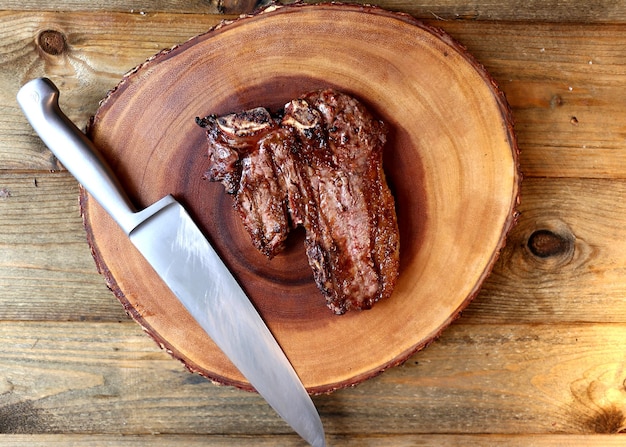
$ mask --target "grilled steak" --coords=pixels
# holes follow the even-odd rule
[[[219,117],[210,116],[196,121],[207,131],[210,166],[206,176],[209,180],[222,182],[228,192],[234,195],[235,206],[255,246],[268,257],[276,255],[282,248],[290,228],[302,225],[306,231],[305,244],[307,256],[317,285],[325,297],[327,305],[334,313],[341,314],[350,309],[367,309],[380,299],[390,296],[399,272],[399,236],[393,197],[387,185],[382,165],[382,151],[386,138],[386,131],[383,123],[374,119],[362,104],[352,97],[332,90],[310,92],[288,103],[281,114],[274,117],[265,109],[259,108]]]

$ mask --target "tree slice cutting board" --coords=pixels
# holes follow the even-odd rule
[[[249,295],[311,393],[323,393],[358,383],[404,361],[429,343],[454,320],[476,294],[493,265],[516,216],[519,182],[517,149],[507,102],[488,74],[466,51],[446,34],[404,15],[364,5],[302,5],[272,7],[256,14],[225,23],[170,50],[163,51],[129,73],[103,101],[90,126],[89,135],[111,165],[137,208],[144,208],[171,192],[188,210]],[[286,251],[270,261],[254,249],[222,185],[202,179],[208,165],[204,130],[197,126],[194,118],[264,106],[275,112],[288,101],[312,89],[332,87],[357,97],[390,128],[384,159],[386,173],[395,197],[401,237],[401,271],[395,294],[366,311],[350,311],[341,317],[331,313],[315,285],[305,255],[302,232],[291,234]],[[81,200],[84,222],[95,259],[108,284],[129,313],[159,344],[191,369],[217,382],[250,390],[250,385],[203,332],[99,205],[83,190]]]

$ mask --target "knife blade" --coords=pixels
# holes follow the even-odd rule
[[[314,447],[325,447],[325,435],[319,415],[309,395],[283,351],[241,287],[182,206],[170,194],[143,210],[136,211],[123,191],[119,182],[105,160],[92,143],[63,113],[58,104],[59,90],[48,78],[37,78],[25,84],[18,92],[17,100],[29,122],[41,139],[65,167],[108,213],[129,237],[131,241],[194,318],[264,399],[301,437]]]

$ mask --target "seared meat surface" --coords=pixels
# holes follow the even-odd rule
[[[210,166],[206,176],[209,180],[222,182],[228,192],[234,195],[236,208],[255,246],[269,258],[280,252],[291,227],[302,226],[306,229],[305,248],[316,284],[325,297],[327,305],[334,313],[341,314],[350,309],[368,309],[377,301],[390,295],[397,279],[399,264],[399,236],[393,197],[386,182],[382,164],[382,152],[386,137],[386,130],[383,123],[374,119],[364,106],[354,98],[333,90],[310,92],[286,104],[282,114],[273,118],[266,109],[259,108],[220,117],[210,116],[196,121],[207,131]]]

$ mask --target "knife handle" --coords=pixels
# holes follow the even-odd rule
[[[128,235],[137,224],[137,217],[134,209],[108,164],[84,133],[79,130],[61,110],[58,103],[59,91],[52,81],[46,78],[37,78],[25,84],[18,92],[17,100],[27,119],[38,135],[63,165],[112,217]]]

